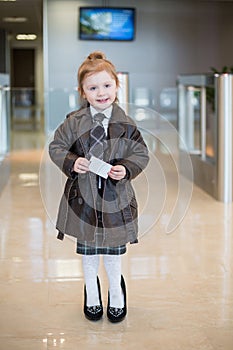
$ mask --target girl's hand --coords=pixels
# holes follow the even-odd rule
[[[89,172],[89,168],[90,160],[89,162],[86,158],[80,157],[75,161],[74,165],[73,170],[77,173],[83,174],[87,172],[88,170]]]
[[[113,166],[108,174],[110,178],[111,178],[115,180],[119,180],[123,179],[126,175],[126,170],[124,166],[122,165],[115,165],[117,166]]]

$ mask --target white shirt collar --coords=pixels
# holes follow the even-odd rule
[[[112,107],[112,105],[106,109],[102,111],[101,110],[102,115],[103,113],[107,119],[110,119],[112,112],[113,105]],[[90,105],[90,110],[92,117],[96,114],[99,113],[101,113],[94,108],[94,107]]]

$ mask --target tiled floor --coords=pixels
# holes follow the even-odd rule
[[[141,226],[148,231],[142,236],[139,245],[129,246],[127,254],[123,258],[123,270],[127,284],[128,296],[128,316],[122,323],[114,325],[108,322],[106,315],[100,322],[92,323],[84,318],[82,311],[83,295],[83,277],[80,257],[76,255],[74,241],[67,239],[63,242],[56,240],[56,232],[53,224],[55,219],[57,204],[63,180],[48,160],[46,150],[43,154],[43,139],[36,135],[16,133],[13,142],[13,149],[8,158],[10,165],[10,176],[0,195],[0,330],[0,350],[85,349],[141,349],[176,350],[233,350],[233,277],[232,206],[217,202],[201,190],[194,186],[192,197],[189,208],[179,226],[168,235],[165,229],[177,196],[177,184],[175,171],[169,162],[168,155],[161,155],[160,167],[166,170],[156,172],[156,167],[149,167],[146,176],[142,176],[135,182],[141,208]],[[107,278],[101,264],[100,275],[104,305],[107,298]]]

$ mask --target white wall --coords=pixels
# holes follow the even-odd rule
[[[45,62],[47,66],[45,70],[45,90],[49,98],[46,105],[46,112],[47,128],[51,131],[64,117],[64,113],[70,108],[67,104],[67,96],[62,95],[62,89],[72,90],[76,85],[76,73],[80,64],[91,51],[98,50],[104,51],[108,58],[113,61],[118,71],[124,71],[129,72],[130,100],[133,101],[133,92],[138,87],[147,87],[151,93],[151,103],[154,109],[159,110],[159,96],[163,88],[176,87],[176,79],[179,74],[209,72],[211,65],[221,69],[223,65],[233,65],[233,47],[231,43],[233,35],[233,3],[211,1],[187,0],[111,0],[107,2],[109,6],[116,6],[135,7],[137,11],[136,38],[134,42],[117,42],[83,41],[78,40],[78,6],[104,5],[102,1],[44,0],[45,15],[44,22],[44,45]],[[57,88],[61,89],[59,97],[55,98]],[[58,102],[59,108],[55,108]]]

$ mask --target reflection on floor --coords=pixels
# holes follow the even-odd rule
[[[142,236],[139,244],[130,246],[127,253],[123,258],[123,270],[127,284],[128,298],[128,316],[121,324],[110,324],[105,316],[100,322],[92,323],[85,319],[82,312],[83,294],[83,278],[80,257],[75,254],[75,244],[70,238],[61,243],[55,237],[53,208],[57,206],[56,187],[50,187],[53,182],[61,184],[59,177],[50,179],[50,175],[58,176],[42,149],[44,140],[40,135],[27,133],[22,135],[15,133],[13,143],[13,149],[9,156],[10,168],[10,176],[0,196],[0,327],[0,348],[5,350],[80,349],[110,349],[207,350],[231,350],[233,346],[233,295],[232,206],[217,202],[201,190],[194,186],[191,203],[180,225],[168,235],[166,231],[166,226],[177,195],[176,167],[169,166],[168,156],[157,153],[157,157],[151,162],[155,165],[148,168],[146,175],[140,177],[136,185],[141,211],[141,225],[147,228],[147,233]],[[104,306],[107,299],[107,279],[101,264],[100,276]],[[166,168],[163,173],[160,168]]]

